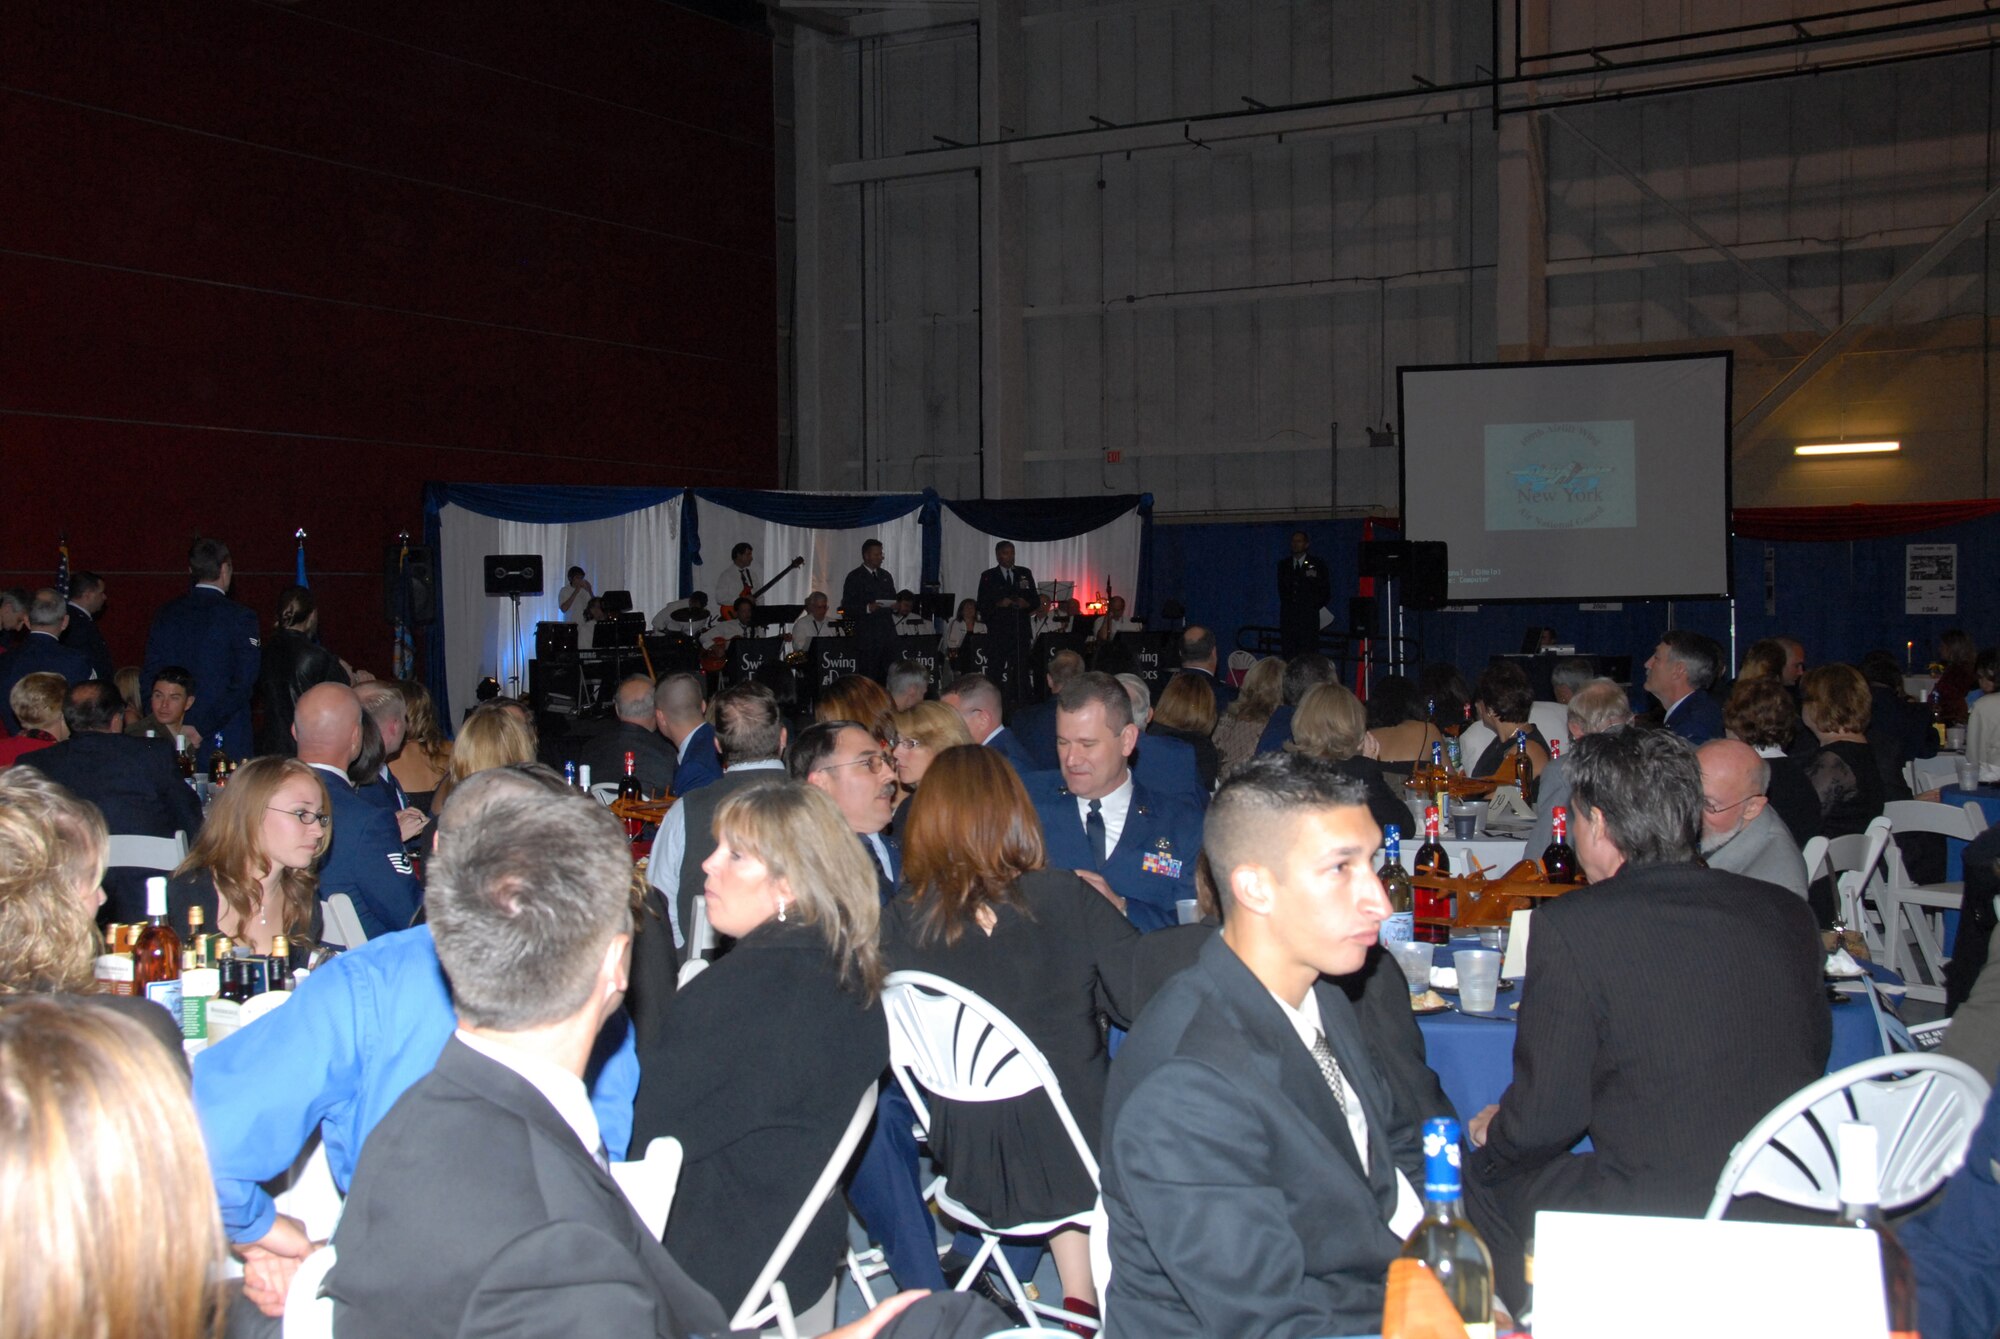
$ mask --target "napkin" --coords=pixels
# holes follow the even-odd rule
[[[1832,976],[1854,976],[1860,974],[1863,970],[1845,947],[1840,947],[1827,956],[1824,967],[1825,974]]]

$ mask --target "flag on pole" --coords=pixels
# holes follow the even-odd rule
[[[295,584],[301,587],[309,587],[304,546],[306,534],[302,527],[295,531],[296,547]]]
[[[409,560],[409,536],[406,530],[399,533],[399,547],[395,599],[396,617],[392,646],[391,670],[394,678],[406,680],[414,678],[415,664],[413,640],[409,628],[409,589],[406,571]]]
[[[59,556],[53,585],[56,590],[66,598],[70,593],[71,577],[70,557],[65,532],[59,532]]]

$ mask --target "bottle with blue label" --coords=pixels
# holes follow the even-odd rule
[[[1397,824],[1386,825],[1384,840],[1384,862],[1378,873],[1391,913],[1381,924],[1378,934],[1381,945],[1393,953],[1397,944],[1411,942],[1414,936],[1414,893],[1410,877],[1400,862],[1400,829]]]
[[[1433,1274],[1458,1312],[1469,1339],[1493,1339],[1495,1332],[1492,1261],[1487,1246],[1463,1213],[1459,1123],[1446,1117],[1426,1119],[1421,1132],[1425,1159],[1425,1216],[1406,1240],[1400,1256],[1418,1262]]]

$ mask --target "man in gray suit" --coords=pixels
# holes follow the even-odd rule
[[[1611,729],[1629,722],[1632,718],[1630,702],[1623,688],[1610,679],[1597,678],[1588,681],[1571,693],[1567,701],[1567,746],[1587,735]],[[1570,806],[1571,787],[1565,766],[1566,757],[1556,757],[1544,770],[1540,779],[1536,820],[1523,853],[1530,858],[1539,860],[1552,838],[1554,808]]]
[[[1697,752],[1704,794],[1700,848],[1707,866],[1771,882],[1805,899],[1808,882],[1802,855],[1786,825],[1768,805],[1769,764],[1745,743],[1724,739],[1704,744]]]
[[[545,796],[496,803],[484,823],[440,834],[427,900],[438,958],[450,982],[458,1025],[432,1072],[405,1093],[364,1148],[334,1243],[339,1257],[326,1282],[342,1339],[465,1339],[506,1334],[656,1336],[665,1339],[730,1332],[724,1306],[685,1274],[631,1208],[608,1172],[602,1140],[581,1079],[600,1026],[622,1003],[632,936],[629,853],[618,820],[585,796]],[[917,1296],[907,1293],[833,1334],[849,1339],[875,1335]]]

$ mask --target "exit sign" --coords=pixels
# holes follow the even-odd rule
[[[1105,450],[1105,459],[1108,464],[1117,464],[1121,463],[1122,457],[1122,450],[1115,448]]]

